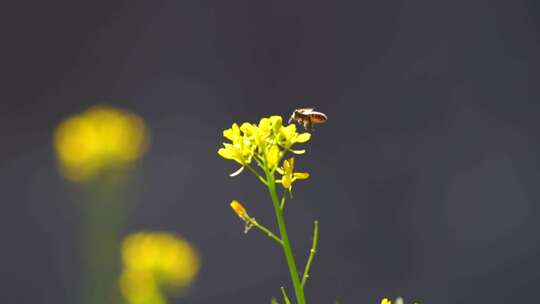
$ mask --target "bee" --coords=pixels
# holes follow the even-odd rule
[[[294,110],[288,121],[289,124],[294,121],[294,122],[299,124],[303,126],[305,130],[314,130],[313,125],[323,123],[327,120],[327,115],[321,112],[314,111],[314,108],[300,108]]]

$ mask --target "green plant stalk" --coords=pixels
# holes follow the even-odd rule
[[[314,229],[312,246],[310,250],[310,253],[305,268],[302,278],[301,285],[302,289],[304,289],[306,283],[308,278],[309,278],[309,271],[315,254],[317,250],[318,236],[318,221],[314,221]]]
[[[109,172],[95,181],[86,185],[83,194],[86,198],[83,204],[85,218],[84,245],[83,249],[85,261],[85,298],[83,303],[87,304],[108,303],[120,303],[121,299],[117,283],[117,276],[120,271],[120,234],[122,226],[125,221],[127,202],[124,189],[125,181],[117,178]]]
[[[286,292],[284,288],[285,287],[281,287],[281,291],[285,302],[285,304],[291,304],[289,297],[288,297]]]
[[[265,168],[265,172],[267,179],[267,186],[271,196],[274,207],[275,212],[277,219],[282,242],[282,245],[289,269],[297,301],[298,304],[306,304],[303,289],[301,285],[295,261],[292,251],[287,232],[280,201],[277,194],[276,189],[274,173]]]

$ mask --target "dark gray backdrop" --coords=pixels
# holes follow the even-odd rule
[[[289,279],[280,250],[256,230],[246,235],[227,205],[232,198],[240,199],[259,220],[273,225],[272,207],[264,190],[246,173],[233,180],[226,175],[237,168],[215,154],[222,141],[221,131],[235,121],[255,120],[269,114],[288,115],[294,107],[315,105],[329,115],[328,124],[319,127],[298,166],[311,172],[313,178],[297,185],[295,199],[288,204],[287,218],[298,257],[303,263],[310,244],[311,220],[317,217],[321,222],[320,248],[307,289],[309,303],[378,303],[380,297],[400,295],[426,303],[514,303],[537,300],[540,280],[538,207],[539,149],[539,1],[432,1],[347,1],[343,2],[288,1],[35,1],[14,3],[2,9],[0,128],[0,201],[2,206],[1,303],[73,303],[81,287],[80,227],[81,215],[68,184],[56,173],[50,134],[63,118],[102,101],[137,112],[146,119],[154,137],[131,188],[133,204],[125,233],[141,229],[163,229],[181,233],[202,251],[203,269],[188,297],[176,303],[267,303]]]

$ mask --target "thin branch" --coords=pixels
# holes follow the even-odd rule
[[[274,174],[270,172],[266,167],[265,172],[268,182],[268,188],[272,201],[277,220],[281,238],[283,242],[282,247],[285,255],[294,289],[297,304],[306,304],[304,293],[301,287],[300,283],[300,279],[288,235],[285,222],[282,211],[280,207],[280,202],[277,194]]]
[[[255,153],[253,159],[255,159],[255,160],[261,169],[262,168],[264,171],[265,165],[264,167],[265,160],[258,155],[256,154]]]
[[[318,235],[318,222],[316,219],[314,222],[314,229],[312,246],[311,248],[309,257],[307,262],[305,268],[301,282],[301,286],[303,290],[309,276],[309,271],[315,254],[317,249]]]
[[[283,241],[268,229],[262,225],[257,222],[254,218],[249,217],[245,217],[245,220],[255,227],[256,227],[262,231],[270,237],[276,241],[282,246],[283,246]]]
[[[281,210],[283,210],[285,205],[286,198],[286,194],[284,191],[281,201],[280,206]]]
[[[258,177],[261,182],[265,185],[268,185],[266,180],[252,167],[250,165],[246,165],[246,166],[252,173]]]
[[[283,295],[285,303],[287,304],[291,304],[291,302],[286,292],[284,287],[281,287],[281,291]]]

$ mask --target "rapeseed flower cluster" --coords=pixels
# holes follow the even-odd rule
[[[304,154],[305,150],[294,149],[293,145],[304,143],[310,140],[311,134],[306,132],[302,133],[298,133],[295,124],[283,125],[282,117],[278,116],[269,116],[261,119],[258,124],[245,122],[240,125],[234,123],[232,127],[223,131],[223,136],[231,142],[223,143],[223,147],[218,150],[218,154],[226,159],[235,160],[241,167],[230,176],[235,176],[241,173],[246,167],[263,179],[253,168],[251,164],[255,162],[264,172],[273,174],[277,170],[283,177],[276,181],[282,184],[285,189],[292,190],[292,183],[296,180],[309,178],[309,174],[305,173],[293,172],[294,166],[294,158],[287,159],[280,165],[282,159],[287,152],[295,154]]]
[[[218,154],[223,158],[232,160],[239,164],[240,168],[230,176],[235,176],[239,174],[246,168],[257,177],[266,187],[269,192],[275,212],[279,230],[279,235],[273,232],[260,223],[253,217],[249,215],[245,207],[235,199],[231,202],[230,207],[245,224],[245,234],[252,228],[257,228],[281,246],[287,262],[294,290],[294,294],[298,304],[306,304],[304,293],[304,288],[309,275],[310,267],[317,247],[318,233],[318,222],[314,221],[314,233],[312,246],[303,272],[299,273],[288,235],[283,215],[287,193],[291,197],[292,186],[295,181],[308,178],[310,174],[303,172],[295,172],[295,157],[284,157],[289,153],[297,155],[305,153],[304,149],[298,149],[297,145],[308,142],[312,135],[306,132],[298,133],[295,124],[283,125],[283,119],[279,115],[261,118],[258,124],[246,122],[241,124],[233,123],[231,127],[223,131],[223,135],[229,142],[223,143],[223,147],[218,150]],[[286,303],[290,303],[289,297],[282,286],[281,291]],[[279,194],[276,188],[280,184],[284,190]]]

